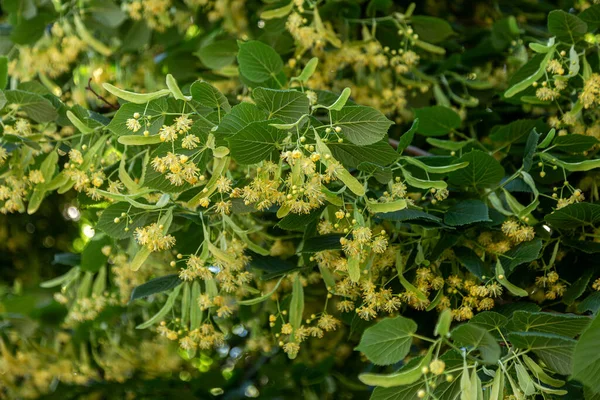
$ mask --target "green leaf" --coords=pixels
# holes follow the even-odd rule
[[[495,272],[495,276],[499,283],[503,286],[512,294],[516,296],[524,297],[528,296],[528,292],[521,288],[508,281],[507,276],[506,278],[505,272],[499,259],[498,259],[496,263]]]
[[[8,82],[8,60],[6,56],[0,56],[0,90],[4,90],[5,89]]]
[[[402,153],[412,142],[419,125],[419,119],[415,118],[413,121],[411,126],[408,131],[403,134],[400,138],[398,142],[397,150],[398,154],[402,154]]]
[[[577,305],[577,312],[583,313],[588,311],[596,314],[600,308],[600,292],[593,292]]]
[[[266,20],[278,18],[282,18],[288,15],[292,10],[294,6],[294,2],[293,1],[288,4],[284,6],[273,9],[268,10],[260,13],[260,18],[264,20]]]
[[[304,253],[312,253],[321,251],[326,250],[341,250],[342,248],[340,240],[343,236],[338,234],[330,234],[328,235],[322,235],[307,239],[303,243],[303,247],[297,251]]]
[[[572,338],[578,336],[583,330],[587,328],[591,321],[588,317],[571,314],[565,314],[542,312],[514,311],[507,329],[512,331],[537,332],[550,333]]]
[[[578,17],[574,15],[561,10],[553,10],[548,15],[548,31],[558,39],[559,41],[571,44],[575,43],[584,36],[588,28],[586,23]]]
[[[126,124],[128,119],[132,119],[136,112],[140,114],[140,123],[142,123],[144,117],[151,117],[150,124],[141,128],[136,134],[142,137],[143,130],[148,130],[151,135],[156,135],[165,122],[165,118],[164,114],[168,109],[168,104],[166,99],[158,99],[146,104],[142,104],[128,103],[121,106],[107,127],[113,133],[118,136],[131,135],[135,133],[128,129]]]
[[[234,61],[238,52],[237,42],[234,40],[220,40],[205,45],[200,48],[196,54],[202,63],[207,67],[213,70],[219,70],[227,66],[231,65]]]
[[[240,305],[253,305],[261,303],[269,299],[276,291],[279,287],[283,277],[282,277],[273,288],[271,291],[259,297],[251,299],[245,300],[241,300],[237,302]]]
[[[559,159],[548,153],[538,153],[539,156],[545,161],[563,168],[568,171],[575,172],[582,172],[589,171],[595,169],[600,168],[600,159],[593,159],[572,163],[563,161]]]
[[[305,83],[306,83],[314,73],[315,72],[318,65],[318,59],[317,57],[313,57],[307,62],[300,75],[292,78],[292,81],[295,80]]]
[[[154,294],[163,292],[171,289],[181,284],[182,282],[177,274],[170,274],[158,278],[152,279],[141,285],[135,287],[131,293],[130,302],[135,300],[141,298],[147,297]]]
[[[595,204],[584,202],[580,203],[570,204],[545,216],[545,221],[549,223],[552,226],[559,229],[575,229],[587,226],[592,227],[600,225],[600,204]]]
[[[95,228],[99,229],[114,239],[123,239],[131,236],[135,230],[135,229],[144,225],[150,215],[142,210],[134,207],[126,202],[118,202],[110,206],[103,211]],[[132,223],[129,223],[127,217],[122,217],[122,212],[131,215]],[[119,223],[115,223],[115,218],[118,218]],[[125,231],[126,227],[128,227],[129,231]]]
[[[136,329],[145,329],[162,320],[169,312],[173,308],[175,301],[181,290],[182,285],[177,285],[174,289],[169,295],[166,302],[162,308],[155,315],[145,322],[137,326],[136,325]]]
[[[525,136],[529,134],[539,121],[531,119],[519,119],[508,124],[495,127],[496,128],[490,136],[493,141],[505,144],[512,143],[518,141]]]
[[[371,395],[370,400],[418,400],[418,394],[419,390],[424,389],[424,384],[420,381],[407,385],[405,385],[398,387],[391,387],[387,388],[383,387],[376,387]]]
[[[58,116],[58,114],[55,108],[49,100],[38,94],[28,92],[20,90],[6,90],[4,93],[8,104],[15,104],[27,114],[27,116],[36,122],[40,123],[49,122],[56,120]]]
[[[258,41],[249,41],[247,42],[238,42],[239,50],[237,57],[238,60],[240,73],[249,80],[258,83],[266,81],[271,78],[275,78],[279,72],[283,71],[283,62],[277,52],[268,45]]]
[[[279,157],[278,151],[283,141],[287,137],[286,133],[269,125],[269,121],[251,122],[237,133],[228,139],[232,157],[239,163],[244,165],[255,164],[264,160],[277,160]]]
[[[190,93],[193,99],[202,105],[206,107],[221,109],[228,113],[232,110],[226,97],[216,88],[207,82],[201,81],[195,81],[190,88]]]
[[[444,140],[428,137],[426,140],[426,142],[435,147],[451,151],[457,151],[461,149],[467,145],[472,142],[472,140],[460,141]]]
[[[572,377],[591,389],[593,392],[600,393],[600,381],[598,378],[598,373],[600,370],[600,354],[597,349],[600,348],[600,319],[597,315],[576,343],[573,355],[573,366]]]
[[[450,226],[459,226],[466,225],[478,222],[487,222],[491,221],[489,217],[489,211],[487,205],[479,200],[465,200],[458,203],[446,211],[444,218],[445,223]]]
[[[444,174],[455,171],[459,169],[464,168],[468,166],[468,162],[457,163],[453,163],[448,165],[436,166],[432,166],[425,163],[419,160],[419,158],[413,157],[400,157],[400,159],[408,163],[418,167],[429,173],[436,174]],[[424,159],[434,159],[434,157],[424,157]]]
[[[292,296],[290,304],[290,309],[289,314],[290,316],[289,321],[295,331],[302,325],[302,318],[304,307],[304,290],[300,279],[300,275],[296,274],[293,282],[292,289]]]
[[[496,186],[504,176],[504,169],[500,163],[490,155],[479,150],[473,150],[458,159],[458,162],[467,162],[470,164],[465,168],[449,173],[449,183],[458,186],[469,186],[477,189]]]
[[[404,179],[408,185],[417,188],[423,189],[427,189],[427,190],[432,188],[437,189],[443,189],[447,188],[447,182],[440,180],[427,180],[416,178],[406,169],[402,168],[402,174]]]
[[[342,128],[341,134],[353,143],[357,145],[363,146],[372,144],[382,140],[393,122],[389,120],[380,112],[374,108],[363,106],[347,106],[338,111],[331,111],[332,122],[334,126],[338,126]],[[319,128],[325,129],[324,126]]]
[[[229,136],[234,135],[252,122],[263,121],[267,119],[267,115],[255,105],[250,103],[240,103],[232,108],[230,112],[224,116],[220,123],[216,132],[218,136]]]
[[[503,265],[502,266],[508,275],[510,275],[518,265],[536,260],[539,256],[542,246],[542,240],[538,238],[531,241],[522,243],[516,247],[511,248],[511,249],[499,257]]]
[[[86,271],[94,273],[98,272],[106,263],[109,257],[101,250],[105,247],[112,244],[112,240],[107,236],[101,233],[94,236],[86,245],[82,253],[80,267],[82,271]]]
[[[564,294],[562,298],[564,304],[571,305],[584,293],[591,279],[593,272],[591,269],[587,269],[575,282],[572,283]]]
[[[396,373],[386,374],[363,373],[358,376],[360,381],[367,385],[387,388],[410,385],[418,381],[423,374],[423,367],[427,367],[431,361],[433,349],[433,345],[424,357],[417,357],[413,358],[399,369]]]
[[[438,224],[443,220],[438,217],[431,214],[426,213],[422,211],[413,209],[403,209],[403,210],[381,214],[376,217],[386,220],[402,222],[411,221],[427,221]]]
[[[477,325],[469,323],[465,323],[452,330],[451,337],[455,344],[459,346],[470,347],[479,351],[482,361],[488,364],[495,364],[499,359],[501,354],[501,350],[495,338],[485,329]]]
[[[168,89],[161,89],[161,90],[149,93],[138,93],[124,90],[114,86],[108,83],[105,83],[102,85],[105,90],[119,98],[135,104],[145,104],[149,102],[171,94],[171,91]]]
[[[508,90],[504,93],[504,97],[509,98],[527,89],[528,88],[545,74],[547,64],[552,58],[557,45],[553,45],[546,55],[539,54],[535,56],[526,64],[517,71],[514,76],[510,79],[509,84],[511,85]]]
[[[127,15],[113,1],[107,0],[92,0],[85,9],[86,12],[90,12],[93,18],[101,24],[107,27],[114,28],[119,26],[127,19]]]
[[[278,222],[277,226],[282,229],[302,232],[313,222],[319,219],[322,213],[324,208],[323,207],[306,214],[289,214],[282,219]]]
[[[527,139],[524,152],[523,159],[523,171],[528,172],[531,168],[533,164],[533,158],[535,151],[537,147],[540,136],[534,128],[531,131]]]
[[[400,361],[408,354],[412,341],[412,335],[417,331],[417,324],[410,319],[399,316],[394,318],[387,318],[382,320],[375,325],[365,330],[360,342],[355,350],[360,351],[373,363],[377,365],[390,365]]]
[[[428,16],[411,16],[411,24],[414,31],[419,37],[423,41],[435,44],[442,42],[454,34],[454,32],[450,24],[445,20],[439,18]]]
[[[554,334],[531,332],[514,332],[508,334],[508,339],[512,345],[521,350],[530,350],[535,354],[552,370],[562,375],[567,375],[571,374],[573,362],[573,351],[577,342],[572,339]]]
[[[327,109],[331,111],[339,111],[343,109],[343,108],[346,104],[351,94],[351,89],[347,87],[342,91],[342,92],[332,104],[328,106],[317,105],[313,108],[320,108],[322,107]]]
[[[449,108],[444,106],[433,106],[417,109],[415,111],[415,117],[419,119],[419,124],[417,130],[418,133],[427,136],[443,136],[451,131],[460,127],[461,123],[461,118],[456,112]]]
[[[440,336],[445,337],[449,332],[452,320],[452,312],[448,307],[439,314],[438,319],[434,331],[434,336]]]
[[[455,247],[454,250],[456,256],[461,265],[463,265],[467,270],[480,279],[484,280],[485,275],[488,279],[492,274],[488,267],[474,251],[469,248],[465,247]]]
[[[490,332],[502,329],[508,322],[508,318],[505,316],[496,312],[489,311],[485,311],[475,315],[469,322],[469,324],[475,324],[485,329]]]
[[[310,103],[308,97],[304,93],[293,90],[277,90],[265,88],[256,88],[252,93],[253,98],[257,106],[268,113],[267,119],[279,119],[285,123],[293,123],[297,121],[304,115],[309,114],[309,107]]]
[[[341,143],[333,141],[327,144],[334,158],[340,162],[344,166],[348,168],[357,168],[360,164],[364,162],[376,164],[382,166],[386,166],[392,164],[397,158],[397,154],[386,139],[366,146],[358,146],[346,141]]]
[[[577,134],[571,134],[569,135],[556,137],[553,144],[554,148],[556,148],[566,152],[573,153],[580,153],[589,150],[600,142],[593,136],[588,136]]]
[[[533,381],[529,375],[526,368],[522,364],[515,363],[515,368],[519,385],[519,387],[525,396],[531,396],[535,394],[536,390]],[[498,370],[497,373],[501,373]]]
[[[588,25],[588,31],[592,32],[591,31],[600,27],[600,4],[592,5],[581,12],[577,17]]]

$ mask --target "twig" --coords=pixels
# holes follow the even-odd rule
[[[121,107],[119,105],[115,105],[106,100],[103,96],[99,95],[91,86],[91,84],[92,78],[89,78],[87,88],[86,86],[86,90],[88,90],[93,93],[96,97],[102,101],[110,107],[115,110],[117,110]]]
[[[405,150],[405,152],[415,156],[431,156],[432,154],[426,151],[415,146],[409,145]],[[399,144],[399,141],[394,139],[389,139],[389,144],[396,150]]]

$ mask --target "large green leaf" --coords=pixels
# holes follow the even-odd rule
[[[479,150],[473,150],[459,158],[458,162],[467,162],[470,164],[466,167],[449,173],[449,181],[452,185],[473,187],[478,189],[482,188],[491,187],[497,185],[504,176],[504,169],[500,163],[493,157]]]
[[[561,10],[554,10],[549,13],[548,18],[548,31],[560,41],[572,44],[577,42],[587,31],[587,24],[578,17],[574,15]]]
[[[371,396],[369,400],[419,400],[418,394],[419,390],[424,389],[424,385],[422,381],[418,381],[418,382],[407,385],[386,388],[382,387],[376,387]]]
[[[416,332],[417,324],[410,319],[399,316],[394,318],[387,318],[379,322],[375,325],[365,330],[360,342],[355,350],[360,351],[373,363],[377,365],[388,365],[393,364],[403,359],[409,352],[412,341],[412,335]]]
[[[354,144],[363,146],[372,144],[382,140],[393,122],[389,120],[379,111],[373,108],[364,106],[347,106],[338,111],[331,111],[332,123],[342,128],[341,133]]]
[[[201,81],[195,81],[190,88],[190,93],[193,99],[202,105],[206,107],[221,109],[227,112],[231,111],[231,107],[226,97],[217,89],[212,85],[207,82]]]
[[[552,226],[559,229],[575,229],[587,226],[598,226],[600,223],[600,204],[593,204],[591,203],[584,202],[568,205],[545,216],[545,221],[549,223]]]
[[[573,338],[578,335],[588,326],[591,321],[588,317],[571,314],[565,314],[541,312],[516,311],[513,315],[507,327],[511,331],[539,332],[550,333]]]
[[[580,153],[586,151],[590,149],[599,143],[598,139],[592,136],[589,136],[577,134],[570,134],[572,135],[561,136],[557,136],[553,143],[554,148],[559,149],[566,152],[575,153]]]
[[[147,104],[142,104],[128,103],[121,106],[107,127],[111,131],[117,136],[130,135],[135,133],[128,129],[126,124],[127,120],[133,118],[135,113],[141,114],[140,122],[143,122],[143,116],[151,117],[150,124],[143,127],[134,134],[142,135],[144,130],[148,130],[151,135],[155,135],[163,125],[165,121],[164,113],[168,111],[168,101],[164,98],[151,101]]]
[[[475,315],[469,322],[469,324],[475,324],[484,328],[489,331],[493,331],[502,329],[509,321],[507,317],[503,315],[496,312],[490,311],[485,311]]]
[[[236,57],[238,50],[237,42],[233,40],[219,40],[203,46],[200,48],[196,54],[204,65],[209,68],[214,70],[218,70],[232,64]]]
[[[600,347],[600,318],[596,316],[587,329],[581,336],[575,346],[573,357],[573,368],[572,377],[582,383],[596,393],[600,393],[600,379],[598,379],[600,375],[600,353],[598,350]]]
[[[588,30],[597,29],[600,25],[600,4],[592,5],[581,12],[578,17],[588,25]]]
[[[465,200],[458,203],[447,210],[444,216],[444,222],[450,226],[459,226],[466,225],[478,222],[487,222],[491,221],[489,218],[489,211],[486,204],[479,200]]]
[[[240,73],[246,78],[253,82],[260,83],[276,77],[283,68],[283,61],[277,52],[272,48],[266,44],[258,41],[250,41],[246,42],[238,42],[239,50],[237,57],[238,59]]]
[[[134,207],[127,202],[119,202],[111,205],[103,211],[95,228],[99,229],[111,237],[117,239],[123,239],[131,236],[135,229],[144,225],[150,215],[149,213]],[[128,218],[122,216],[123,212],[129,215],[132,222],[128,223]],[[126,232],[125,228],[129,228]],[[118,218],[117,222],[114,221]]]
[[[576,341],[567,337],[548,333],[528,332],[513,332],[507,336],[512,345],[523,350],[530,350],[540,358],[549,368],[558,373],[564,375],[568,375],[572,372],[573,356],[573,351],[575,347]]]
[[[419,133],[426,136],[442,136],[461,126],[461,119],[459,115],[450,108],[443,106],[432,106],[418,109],[415,110],[415,117],[419,119],[417,131]]]
[[[459,326],[451,331],[451,336],[456,345],[470,347],[479,351],[482,359],[485,363],[494,364],[497,362],[500,357],[501,353],[500,347],[494,337],[484,328],[475,324],[467,323]]]
[[[397,159],[398,155],[390,145],[386,139],[366,146],[358,146],[346,141],[341,143],[333,141],[327,144],[334,158],[347,168],[357,168],[361,163],[366,162],[376,164],[382,166],[386,166],[392,163]]]
[[[531,131],[539,122],[538,120],[524,119],[520,119],[512,122],[506,125],[499,126],[490,136],[491,139],[496,142],[507,143],[512,143],[518,141],[526,135],[528,135]]]
[[[232,157],[240,164],[254,164],[264,160],[277,160],[279,156],[277,151],[280,147],[283,140],[287,137],[286,133],[271,126],[269,121],[259,121],[250,123],[237,133],[228,138],[229,145]]]
[[[49,100],[36,93],[27,92],[22,90],[6,90],[4,93],[8,104],[16,104],[26,113],[28,117],[37,122],[41,123],[54,121],[59,116],[55,108]]]
[[[263,121],[267,119],[266,113],[258,108],[256,105],[249,103],[241,103],[234,106],[229,113],[224,116],[220,123],[216,132],[218,136],[229,136],[234,135],[252,122]]]
[[[308,97],[304,93],[293,90],[277,90],[265,88],[256,88],[252,93],[253,98],[257,106],[268,113],[268,119],[276,118],[281,120],[285,123],[294,123],[300,119],[300,117],[309,113],[309,107],[310,103]]]

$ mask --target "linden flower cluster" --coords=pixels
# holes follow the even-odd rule
[[[558,198],[558,194],[556,192],[559,188],[555,187],[554,192],[552,196],[554,199],[558,199],[557,205],[556,209],[560,209],[571,204],[579,203],[585,200],[585,196],[580,189],[573,190],[572,194],[569,197],[563,198]]]
[[[162,174],[166,174],[165,178],[173,185],[180,186],[186,182],[193,185],[200,181],[204,181],[205,177],[200,174],[200,170],[194,162],[187,155],[178,155],[169,151],[164,157],[157,156],[152,160],[151,164],[154,170]]]
[[[104,293],[100,295],[92,294],[91,297],[85,297],[76,299],[74,303],[69,307],[69,311],[65,319],[64,326],[67,327],[74,327],[83,322],[95,320],[98,315],[108,306],[114,305],[118,304],[116,292],[112,294]],[[64,304],[68,300],[60,293],[56,293],[54,297],[57,302]]]
[[[544,290],[544,299],[549,300],[554,300],[562,296],[566,290],[566,285],[558,281],[560,278],[557,272],[552,271],[542,276],[537,277],[535,281],[536,286]]]
[[[164,233],[164,226],[157,223],[153,223],[143,227],[136,228],[134,235],[137,242],[141,245],[146,247],[153,252],[169,249],[175,244],[175,237]]]
[[[218,270],[215,277],[222,289],[228,293],[234,293],[243,294],[247,291],[242,287],[252,281],[253,276],[250,272],[246,270],[246,266],[250,261],[250,257],[244,253],[247,247],[246,243],[234,238],[225,241],[226,250],[220,250],[214,249],[212,253],[214,259],[213,264]],[[222,313],[226,313],[226,308],[222,308]]]
[[[520,243],[533,240],[535,233],[533,227],[520,224],[517,220],[511,219],[507,219],[502,225],[501,229],[503,233],[515,243]]]
[[[579,96],[579,98],[582,103],[584,108],[587,109],[600,105],[600,74],[594,72],[589,78],[585,80],[583,88]]]
[[[43,39],[36,42],[32,47],[26,46],[18,46],[19,56],[11,60],[9,64],[9,75],[19,78],[22,81],[27,81],[41,73],[51,78],[55,78],[71,70],[71,65],[78,60],[80,53],[87,48],[86,43],[76,36],[71,34],[65,34],[65,30],[60,23],[54,23],[49,34],[47,32]],[[70,32],[73,28],[69,27]]]
[[[132,19],[138,21],[142,20],[152,29],[162,32],[173,25],[174,20],[170,12],[172,4],[171,0],[136,0],[127,4],[127,11]]]
[[[182,327],[174,326],[174,329],[170,329],[165,321],[162,321],[157,328],[157,332],[162,336],[172,341],[178,341],[179,345],[183,350],[190,351],[198,349],[205,350],[221,346],[224,342],[225,337],[222,333],[217,331],[212,324],[202,324],[198,329],[190,330],[186,327]]]

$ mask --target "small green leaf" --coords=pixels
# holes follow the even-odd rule
[[[300,278],[299,274],[296,274],[293,281],[292,288],[292,296],[290,306],[289,317],[290,315],[289,321],[295,331],[302,325],[302,319],[304,308],[304,290]]]
[[[162,308],[155,315],[145,322],[137,326],[136,325],[136,329],[145,329],[160,321],[170,312],[174,305],[175,301],[181,290],[182,285],[177,285],[174,289],[169,295],[166,302]]]
[[[408,131],[403,134],[400,138],[398,142],[397,151],[398,154],[402,154],[403,152],[412,142],[419,125],[419,119],[415,118],[412,123]]]
[[[385,375],[385,374],[364,373],[359,375],[359,380],[365,384],[371,386],[383,387],[385,388],[403,386],[412,384],[420,379],[423,374],[423,368],[428,366],[431,360],[434,347],[432,345],[427,353],[424,357],[417,357],[412,359],[407,363],[398,371],[394,373]]]
[[[56,120],[58,116],[58,114],[55,108],[49,100],[38,94],[20,90],[7,90],[3,92],[6,98],[7,104],[17,104],[27,115],[27,116],[36,122],[40,123],[49,122]]]
[[[445,309],[439,314],[437,323],[434,330],[434,336],[440,336],[445,337],[449,332],[452,320],[453,319],[451,309]]]
[[[293,1],[288,4],[284,6],[277,8],[264,11],[260,13],[260,18],[264,20],[268,20],[278,18],[282,18],[288,15],[292,10],[294,6],[294,2]]]
[[[383,139],[393,122],[389,120],[380,112],[374,108],[362,106],[347,106],[338,111],[331,111],[332,122],[334,126],[338,126],[342,128],[341,134],[353,143],[360,146],[370,145]]]
[[[201,47],[195,55],[197,55],[201,62],[207,67],[213,70],[219,70],[232,64],[235,60],[238,49],[237,42],[234,40],[221,40],[212,42]]]
[[[273,289],[269,292],[259,297],[251,299],[238,301],[237,303],[240,305],[251,305],[258,304],[267,300],[276,292],[280,285],[283,278],[283,277],[279,279],[279,280]]]

